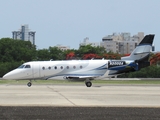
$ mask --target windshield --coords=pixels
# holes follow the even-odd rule
[[[26,65],[25,68],[31,68],[31,66],[30,65]]]
[[[29,64],[25,65],[24,64],[18,67],[19,69],[26,68],[31,68],[31,66]]]
[[[25,65],[22,65],[17,68],[24,68]]]

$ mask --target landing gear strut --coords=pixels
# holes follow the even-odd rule
[[[28,82],[27,86],[30,87],[31,87],[32,83],[30,82],[32,81]]]

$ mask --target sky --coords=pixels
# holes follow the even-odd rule
[[[35,43],[38,49],[46,48],[47,49],[51,46],[55,46],[58,44],[69,46],[73,49],[78,49],[80,42],[83,42],[84,38],[88,37],[90,42],[101,42],[104,36],[113,34],[114,32],[118,33],[127,32],[131,33],[131,37],[139,32],[144,32],[145,35],[150,34],[155,34],[154,44],[155,46],[155,51],[160,51],[160,0],[0,0],[0,38],[4,38],[8,37],[12,38],[12,31],[18,31],[21,27],[21,25],[28,24],[31,31],[36,31],[35,38]]]

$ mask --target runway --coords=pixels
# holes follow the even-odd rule
[[[105,107],[103,106],[116,107],[148,107],[160,107],[160,86],[154,85],[132,85],[134,86],[128,85],[117,85],[95,86],[88,88],[84,85],[34,85],[30,88],[25,85],[0,85],[0,98],[4,98],[0,100],[0,105],[3,106],[57,106],[84,106],[82,107],[89,106],[100,106]]]
[[[95,85],[89,89],[84,85],[34,85],[30,88],[25,85],[0,85],[0,119],[7,119],[11,118],[18,119],[25,119],[26,117],[29,119],[69,119],[71,120],[76,118],[78,120],[79,118],[84,119],[102,119],[107,118],[114,119],[118,117],[118,119],[126,120],[133,119],[145,119],[149,118],[156,119],[160,119],[160,89],[160,85],[99,85]]]

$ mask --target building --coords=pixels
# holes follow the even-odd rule
[[[113,36],[112,35],[108,35],[108,36],[102,38],[102,42],[100,42],[100,46],[103,47],[104,47],[107,52],[111,52],[118,53],[119,52],[118,41],[114,40],[113,41]],[[117,37],[116,39],[118,39]]]
[[[26,41],[30,41],[34,46],[35,44],[35,31],[30,31],[28,25],[22,25],[20,30],[18,31],[13,31],[12,34],[13,38],[12,36],[13,39],[18,39]]]
[[[100,46],[104,47],[105,48],[107,52],[112,52],[122,54],[130,54],[140,42],[143,38],[144,37],[144,33],[143,32],[139,32],[137,35],[131,36],[130,33],[122,33],[120,34],[114,33],[111,35],[106,36],[102,38],[102,43],[101,41]]]
[[[58,46],[54,46],[61,50],[65,51],[66,50],[70,50],[70,47],[68,46],[56,45]]]
[[[98,42],[89,42],[89,38],[87,37],[85,38],[84,38],[83,42],[78,45],[82,46],[91,45],[92,47],[96,47],[100,45],[99,44]]]

